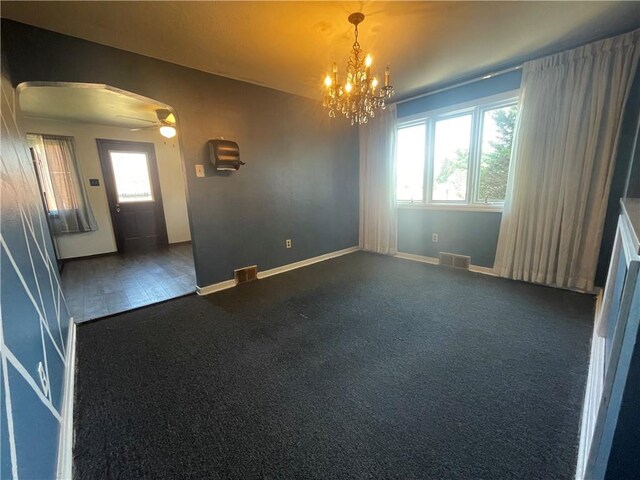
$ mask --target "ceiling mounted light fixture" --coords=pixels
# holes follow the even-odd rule
[[[175,127],[168,125],[164,125],[160,127],[159,131],[162,136],[166,138],[171,138],[175,137],[177,132]]]
[[[154,110],[158,120],[149,120],[145,118],[127,116],[123,115],[116,115],[116,117],[133,119],[139,121],[152,123],[153,124],[146,127],[131,128],[130,131],[137,131],[149,129],[154,129],[158,128],[161,135],[166,138],[172,138],[176,136],[177,132],[176,123],[176,119],[174,115],[170,110],[163,108]]]
[[[347,78],[344,86],[338,84],[338,69],[334,61],[331,75],[327,74],[324,81],[326,91],[323,104],[329,111],[329,116],[334,118],[338,112],[351,119],[351,125],[368,123],[369,118],[374,118],[376,109],[386,109],[386,101],[395,93],[390,83],[390,68],[386,67],[384,75],[384,84],[377,92],[378,80],[371,72],[372,58],[368,53],[365,57],[358,41],[358,24],[364,20],[364,14],[357,12],[349,15],[348,20],[354,27],[355,39],[347,66]]]

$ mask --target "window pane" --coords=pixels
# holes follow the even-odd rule
[[[124,152],[119,152],[111,151],[110,154],[115,180],[118,199],[119,203],[153,201],[153,197],[146,154],[142,153]]]
[[[424,159],[425,161],[425,125],[421,124],[405,128],[398,129],[397,160],[397,189],[396,196],[398,201],[414,201],[421,202],[423,199]]]
[[[46,156],[43,150],[40,155],[36,154],[37,161],[36,163],[37,167],[36,171],[37,171],[47,207],[48,212],[56,215],[59,209],[55,197],[55,191],[53,187],[54,183],[58,183],[51,179],[55,177],[55,172],[52,173],[46,160]]]
[[[517,109],[514,105],[485,111],[482,120],[482,138],[480,164],[478,192],[476,201],[484,203],[504,201],[510,162],[511,150]]]
[[[469,159],[469,149],[471,133],[472,114],[440,120],[435,123],[435,133],[434,154],[432,199],[439,201],[462,201],[466,200]]]
[[[41,135],[27,134],[27,140],[35,167],[36,173],[38,177],[40,189],[41,189],[48,213],[57,214],[58,208],[56,201],[51,177],[52,177],[46,157],[43,141]]]

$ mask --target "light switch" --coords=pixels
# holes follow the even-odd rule
[[[205,177],[204,166],[203,164],[196,164],[195,166],[196,176],[199,177]]]

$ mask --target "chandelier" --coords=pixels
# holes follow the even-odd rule
[[[377,90],[379,80],[371,74],[372,58],[368,53],[365,57],[358,41],[358,24],[364,20],[364,14],[357,12],[349,15],[348,20],[354,27],[355,39],[347,66],[347,78],[344,86],[338,84],[338,69],[334,61],[331,75],[327,74],[324,81],[326,89],[323,106],[329,109],[329,116],[334,118],[338,112],[351,119],[351,125],[368,123],[369,118],[374,118],[376,109],[386,109],[385,101],[395,93],[390,83],[390,68],[386,67],[384,75],[384,85]]]

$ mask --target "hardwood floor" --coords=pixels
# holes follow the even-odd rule
[[[196,281],[191,244],[180,244],[152,253],[108,256],[102,257],[67,261],[62,272],[62,284],[68,306],[76,322],[81,322],[151,304],[190,293],[195,291]]]

